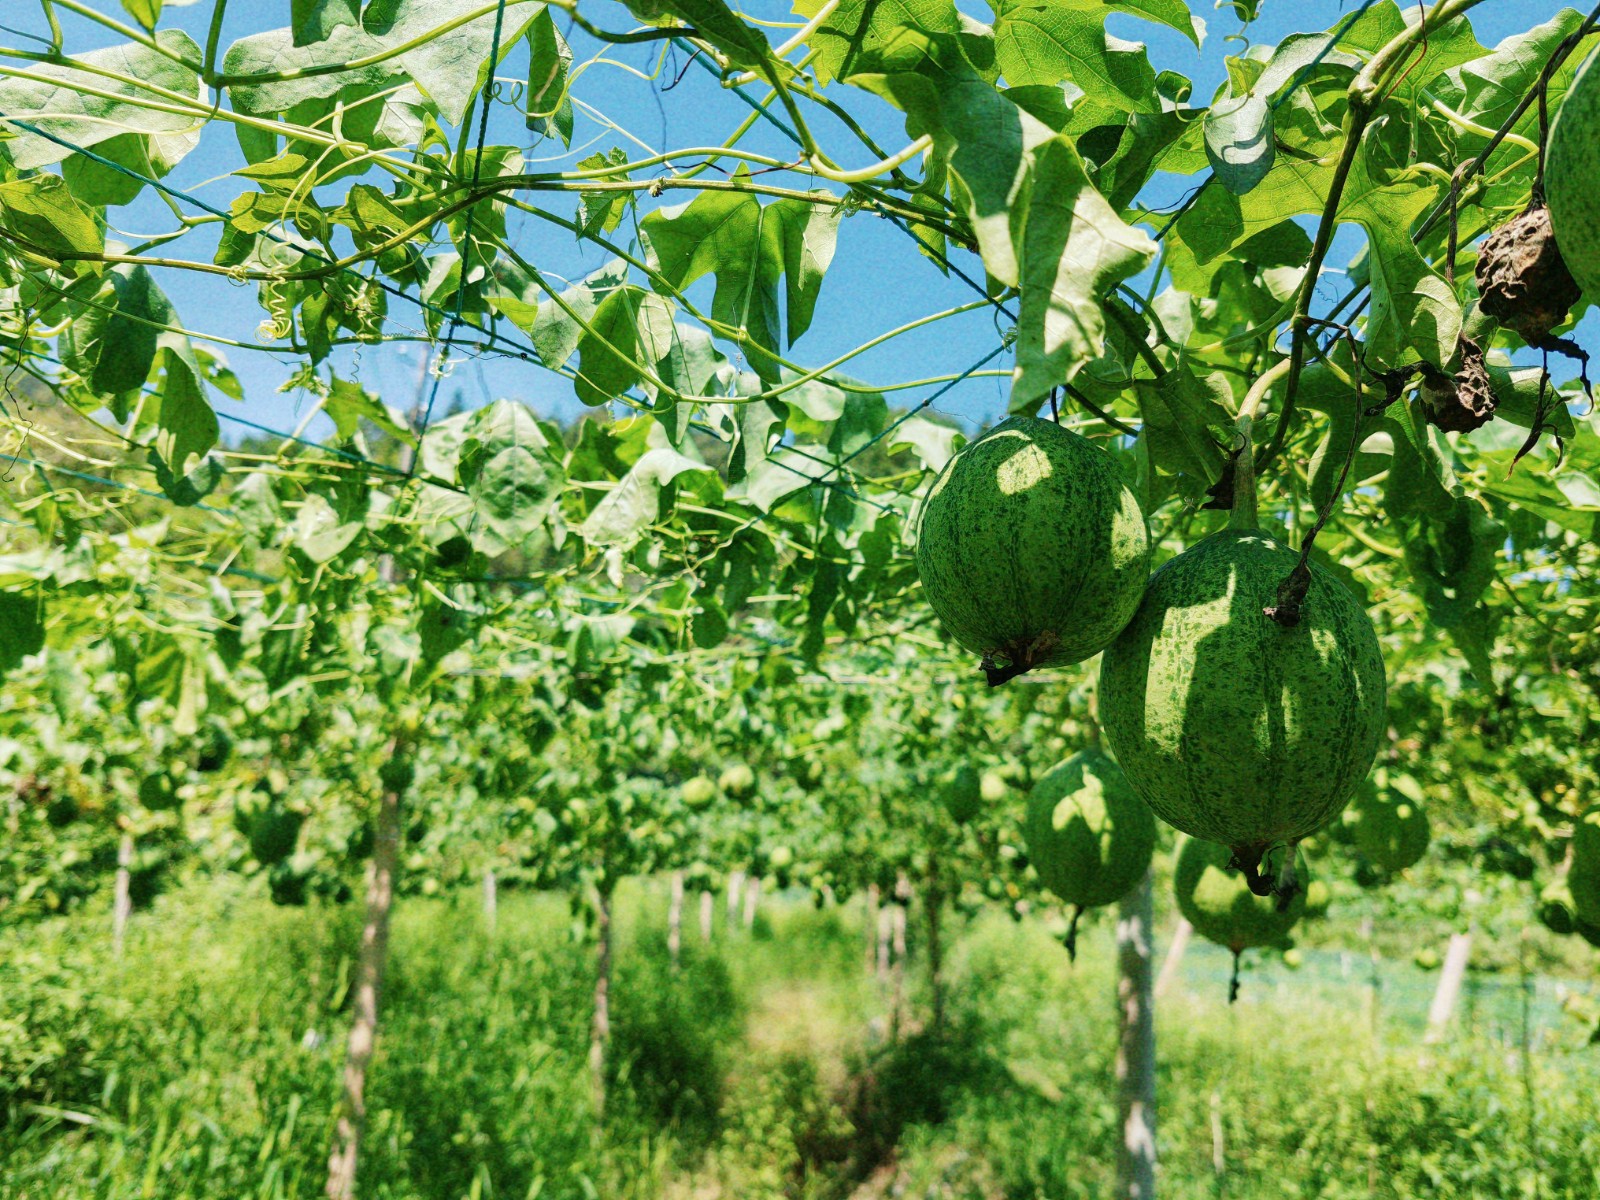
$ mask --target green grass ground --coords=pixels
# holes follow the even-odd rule
[[[1112,955],[1106,922],[1087,934],[1075,968],[1040,924],[992,916],[953,925],[948,1028],[929,1031],[922,962],[911,960],[901,1036],[891,1041],[887,991],[867,970],[859,910],[818,912],[800,903],[768,903],[752,933],[723,929],[703,948],[690,907],[683,968],[673,973],[664,948],[663,887],[634,885],[620,896],[611,1101],[602,1130],[592,1120],[586,1058],[591,961],[559,897],[504,896],[496,937],[487,937],[472,898],[403,901],[399,908],[361,1182],[368,1200],[858,1197],[1071,1200],[1109,1195],[1116,1133],[1112,1086]],[[136,917],[123,963],[111,963],[105,919],[97,913],[0,935],[0,1196],[8,1200],[262,1200],[319,1196],[339,1072],[356,913],[278,909],[220,887],[195,885]],[[1599,1053],[1559,1008],[1560,981],[1540,980],[1528,1007],[1530,1057],[1521,1055],[1523,993],[1514,978],[1471,985],[1452,1041],[1423,1048],[1419,1035],[1435,978],[1404,963],[1383,963],[1375,994],[1365,956],[1309,951],[1300,971],[1266,963],[1248,972],[1239,1004],[1226,1005],[1226,955],[1196,945],[1159,1010],[1161,1195],[1175,1199],[1583,1197],[1600,1195]]]

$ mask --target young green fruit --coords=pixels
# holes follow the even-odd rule
[[[1131,618],[1147,580],[1150,548],[1144,515],[1106,451],[1051,422],[1021,415],[1004,422],[954,456],[930,489],[917,518],[916,564],[928,601],[955,642],[982,657],[992,685],[1037,667],[1076,663],[1099,653]]]
[[[1070,953],[1075,953],[1075,927],[1083,909],[1110,904],[1128,893],[1147,872],[1156,838],[1155,820],[1148,807],[1137,797],[1120,768],[1102,749],[1091,747],[1056,766],[1037,783],[1030,793],[1023,831],[1029,858],[1043,885],[1076,909],[1065,941]]]
[[[1252,879],[1268,847],[1293,843],[1321,827],[1341,810],[1371,767],[1385,722],[1385,674],[1376,634],[1361,604],[1335,577],[1313,564],[1297,624],[1282,625],[1263,612],[1277,603],[1278,588],[1298,566],[1299,555],[1260,531],[1225,530],[1200,542],[1156,571],[1134,619],[1104,654],[1098,703],[1106,739],[1136,791],[1161,818],[1192,837],[1230,847],[1235,861]]]
[[[1421,860],[1430,842],[1430,824],[1421,802],[1421,791],[1409,777],[1401,777],[1409,783],[1409,787],[1396,786],[1362,795],[1352,807],[1349,814],[1356,849],[1374,866],[1391,873],[1402,871]]]
[[[1595,66],[1600,54],[1592,53],[1576,75],[1551,126],[1546,149],[1544,185],[1556,242],[1561,256],[1579,287],[1592,299],[1600,299],[1600,191],[1594,182],[1600,167],[1600,67]]]
[[[181,802],[170,776],[163,772],[155,772],[142,777],[138,789],[139,802],[145,808],[153,812],[165,811],[178,807]]]
[[[739,799],[745,798],[755,790],[756,780],[753,770],[747,764],[737,763],[725,769],[720,776],[718,783],[722,791],[732,798]]]
[[[940,787],[940,800],[951,818],[957,825],[964,825],[974,819],[980,811],[984,797],[982,783],[976,769],[969,764],[961,764],[947,775]]]
[[[1291,928],[1304,916],[1307,906],[1306,872],[1303,863],[1299,870],[1303,886],[1289,894],[1287,905],[1277,897],[1253,893],[1245,877],[1229,868],[1233,856],[1228,847],[1187,836],[1179,844],[1174,873],[1174,889],[1179,910],[1200,935],[1232,952],[1234,962],[1229,988],[1229,1003],[1238,998],[1240,957],[1246,949],[1286,945]],[[1283,853],[1295,854],[1292,846]]]
[[[1576,917],[1587,925],[1600,925],[1600,806],[1594,806],[1583,813],[1575,824],[1570,853],[1570,863],[1567,880]]]
[[[706,776],[696,776],[684,782],[680,789],[680,798],[687,807],[698,810],[707,807],[716,797],[716,785]]]
[[[1226,846],[1186,836],[1178,848],[1174,879],[1175,896],[1181,913],[1202,936],[1238,955],[1245,950],[1280,943],[1304,914],[1307,906],[1305,889],[1295,893],[1283,911],[1277,898],[1253,894],[1240,874],[1228,868],[1230,852]],[[1301,863],[1299,873],[1304,881],[1307,869]]]

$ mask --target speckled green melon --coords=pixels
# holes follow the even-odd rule
[[[1594,806],[1582,814],[1576,823],[1571,845],[1567,884],[1572,898],[1575,915],[1580,921],[1591,926],[1600,925],[1600,806]]]
[[[1127,894],[1147,872],[1157,835],[1154,816],[1129,785],[1121,769],[1102,749],[1089,748],[1059,764],[1044,776],[1031,791],[1023,830],[1030,860],[1045,887],[1070,904],[1085,908],[1110,904]]]
[[[1600,54],[1596,52],[1581,66],[1553,122],[1547,145],[1544,184],[1556,244],[1571,274],[1590,300],[1600,300],[1600,188],[1595,183],[1600,174],[1600,67],[1595,66]]]
[[[1208,537],[1155,572],[1137,614],[1104,655],[1100,687],[1100,715],[1106,739],[1137,792],[1161,818],[1187,834],[1231,847],[1242,867],[1252,870],[1268,846],[1297,840],[1318,829],[1343,808],[1372,765],[1385,720],[1385,672],[1375,631],[1360,603],[1336,578],[1314,565],[1298,625],[1284,627],[1263,614],[1298,561],[1297,554],[1260,531],[1227,530]]]
[[[960,826],[974,820],[981,810],[984,797],[979,773],[972,765],[963,763],[947,774],[940,784],[939,795],[941,802],[954,822]]]
[[[1346,815],[1352,826],[1354,844],[1363,857],[1374,866],[1391,873],[1404,870],[1421,860],[1430,842],[1430,825],[1420,792],[1413,781],[1407,780],[1409,787],[1397,785],[1362,795]]]
[[[1296,891],[1286,909],[1280,911],[1277,898],[1252,894],[1242,875],[1228,868],[1232,852],[1225,846],[1193,837],[1183,839],[1178,850],[1174,875],[1175,896],[1181,913],[1201,936],[1238,954],[1247,949],[1280,944],[1306,911],[1306,890]],[[1297,868],[1303,886],[1307,880],[1307,870],[1303,862]]]
[[[1133,616],[1148,577],[1150,547],[1144,516],[1109,455],[1089,441],[1048,421],[1014,416],[962,450],[946,466],[925,499],[918,519],[916,564],[927,598],[951,637],[969,651],[1008,665],[1011,675],[1035,667],[1076,663],[1099,653]]]

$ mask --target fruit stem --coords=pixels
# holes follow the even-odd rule
[[[1300,889],[1296,867],[1296,843],[1291,841],[1285,845],[1285,856],[1280,868],[1273,891],[1277,898],[1277,911],[1283,912],[1287,911],[1294,897]]]
[[[1229,997],[1228,1001],[1231,1006],[1237,1000],[1240,988],[1240,964],[1241,952],[1234,949],[1231,974],[1229,984]]]
[[[1259,527],[1251,432],[1252,419],[1249,415],[1241,414],[1235,424],[1242,442],[1233,462],[1233,495],[1228,527],[1237,530],[1253,530]]]
[[[1069,957],[1069,961],[1075,963],[1076,959],[1077,937],[1079,922],[1084,910],[1083,905],[1074,905],[1067,930],[1063,938],[1063,943]]]
[[[1263,373],[1252,384],[1240,406],[1235,425],[1242,444],[1233,462],[1233,493],[1229,528],[1250,531],[1259,527],[1254,472],[1252,427],[1255,417],[1273,384],[1288,372],[1290,360],[1284,357]]]

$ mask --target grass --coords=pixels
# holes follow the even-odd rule
[[[867,969],[859,913],[769,903],[751,932],[719,926],[709,947],[689,919],[680,971],[666,960],[662,886],[636,883],[620,895],[610,1098],[603,1126],[593,1120],[586,1062],[591,960],[558,896],[504,895],[496,936],[486,934],[471,897],[404,901],[399,908],[360,1184],[367,1200],[537,1200],[905,1197],[1052,1200],[1110,1196],[1117,1134],[1112,1085],[1112,957],[1105,921],[1088,932],[1075,968],[1040,924],[987,915],[955,930],[947,1027],[929,1031],[921,963],[910,963],[901,1037],[890,1040],[886,992]],[[6,932],[0,945],[0,1195],[10,1200],[282,1200],[320,1195],[343,1045],[357,915],[348,909],[277,909],[217,883],[169,895],[135,921],[123,963],[110,962],[107,923],[92,914]],[[1596,1052],[1554,1003],[1559,981],[1542,981],[1531,999],[1525,1061],[1518,981],[1482,980],[1449,1043],[1423,1047],[1419,1035],[1434,979],[1406,963],[1382,962],[1375,992],[1366,958],[1310,949],[1299,972],[1276,962],[1250,971],[1239,1005],[1226,1005],[1226,956],[1196,945],[1159,1011],[1161,1196],[1185,1199],[1594,1197],[1600,1190],[1600,1126],[1592,1115]]]

